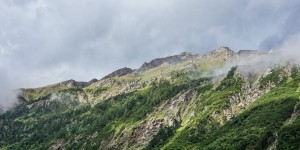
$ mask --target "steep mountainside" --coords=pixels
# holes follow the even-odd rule
[[[299,66],[291,62],[269,63],[271,64],[254,63],[259,59],[263,59],[272,54],[246,50],[236,53],[226,47],[221,47],[213,51],[202,54],[193,54],[185,52],[179,55],[156,59],[144,64],[138,69],[123,68],[112,73],[100,80],[94,79],[88,82],[78,82],[71,80],[43,87],[32,89],[20,89],[20,104],[0,115],[0,149],[181,149],[295,149],[300,150],[300,79]]]

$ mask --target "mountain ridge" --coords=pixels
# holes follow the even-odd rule
[[[185,61],[194,59],[198,56],[207,57],[212,57],[208,55],[215,55],[217,54],[222,56],[216,56],[219,57],[224,57],[237,55],[249,56],[254,55],[258,55],[263,54],[263,52],[258,50],[239,50],[237,53],[227,47],[218,47],[220,48],[214,50],[210,52],[207,52],[203,54],[197,54],[193,55],[192,53],[188,52],[182,52],[181,54],[158,58],[153,59],[147,63],[146,61],[140,68],[136,69],[125,67],[118,69],[106,75],[99,80],[101,80],[118,76],[121,76],[136,72],[143,71],[157,67],[163,64],[164,63],[168,63],[172,64],[173,63],[175,64],[180,62],[181,59],[181,61]],[[58,85],[62,85],[66,83],[73,82],[75,82],[70,84],[83,84],[87,83],[87,85],[89,85],[93,83],[99,81],[95,78],[87,82],[81,81],[76,81],[72,79],[60,82],[53,84],[53,86]],[[25,88],[20,88],[23,89],[27,89]],[[36,88],[32,88],[30,89],[34,89]]]
[[[155,59],[139,70],[124,68],[130,72],[116,71],[104,78],[87,82],[78,82],[71,80],[35,89],[23,89],[18,97],[24,100],[18,105],[0,116],[0,148],[9,149],[17,149],[21,148],[32,149],[267,149],[276,147],[278,149],[296,149],[300,147],[300,137],[296,136],[300,129],[300,102],[299,97],[300,69],[299,65],[292,62],[271,63],[262,65],[258,59],[267,59],[269,54],[255,51],[244,51],[240,54],[226,47],[221,47],[210,52],[199,54],[184,53],[164,58]]]

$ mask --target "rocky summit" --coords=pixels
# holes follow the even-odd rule
[[[0,149],[99,149],[103,150],[128,149],[179,149],[202,149],[206,150],[227,149],[279,149],[300,150],[300,74],[299,65],[290,60],[275,62],[273,58],[276,53],[261,52],[256,50],[243,50],[236,52],[227,47],[221,47],[212,51],[199,54],[184,53],[163,58],[158,58],[144,64],[138,69],[123,68],[115,71],[99,80],[95,79],[88,82],[79,82],[72,80],[37,88],[21,89],[18,96],[19,103],[10,109],[0,114]]]
[[[102,78],[103,79],[112,78],[113,77],[122,76],[133,72],[134,71],[130,68],[125,67],[120,69],[119,69],[109,74]]]

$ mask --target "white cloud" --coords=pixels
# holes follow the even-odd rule
[[[231,0],[212,0],[208,1],[200,0],[142,0],[87,0],[83,1],[77,0],[1,0],[0,5],[0,72],[5,73],[5,76],[0,76],[0,82],[5,84],[0,84],[0,89],[15,89],[21,87],[35,87],[72,78],[78,80],[88,80],[92,78],[99,78],[114,70],[125,66],[137,68],[145,61],[177,53],[186,50],[198,53],[216,48],[221,45],[228,46],[233,49],[267,49],[280,46],[287,39],[299,31],[300,22],[298,16],[300,2],[296,0],[277,0],[271,1],[253,0],[249,1]],[[0,96],[1,101],[8,101]]]

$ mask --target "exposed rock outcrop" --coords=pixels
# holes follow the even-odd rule
[[[113,72],[102,78],[103,79],[105,79],[114,77],[123,76],[131,73],[135,70],[133,70],[130,68],[125,67],[120,69],[119,69]]]
[[[213,59],[221,59],[225,61],[227,61],[237,57],[238,55],[234,51],[227,47],[221,47],[213,51],[205,53],[202,55],[200,55],[200,59],[210,60]]]
[[[184,52],[179,55],[176,55],[163,58],[157,58],[149,62],[150,63],[145,62],[138,70],[138,71],[142,71],[147,69],[151,69],[161,65],[165,63],[172,64],[176,64],[181,62],[184,61],[191,59],[195,56],[191,55],[193,54],[188,52]]]
[[[58,83],[54,84],[43,87],[35,88],[27,88],[29,89],[21,88],[21,90],[20,88],[21,92],[33,92],[38,93],[50,91],[53,89],[60,88],[83,88],[92,84],[98,81],[97,79],[93,79],[88,82],[78,82],[72,79],[70,80],[65,81]]]

